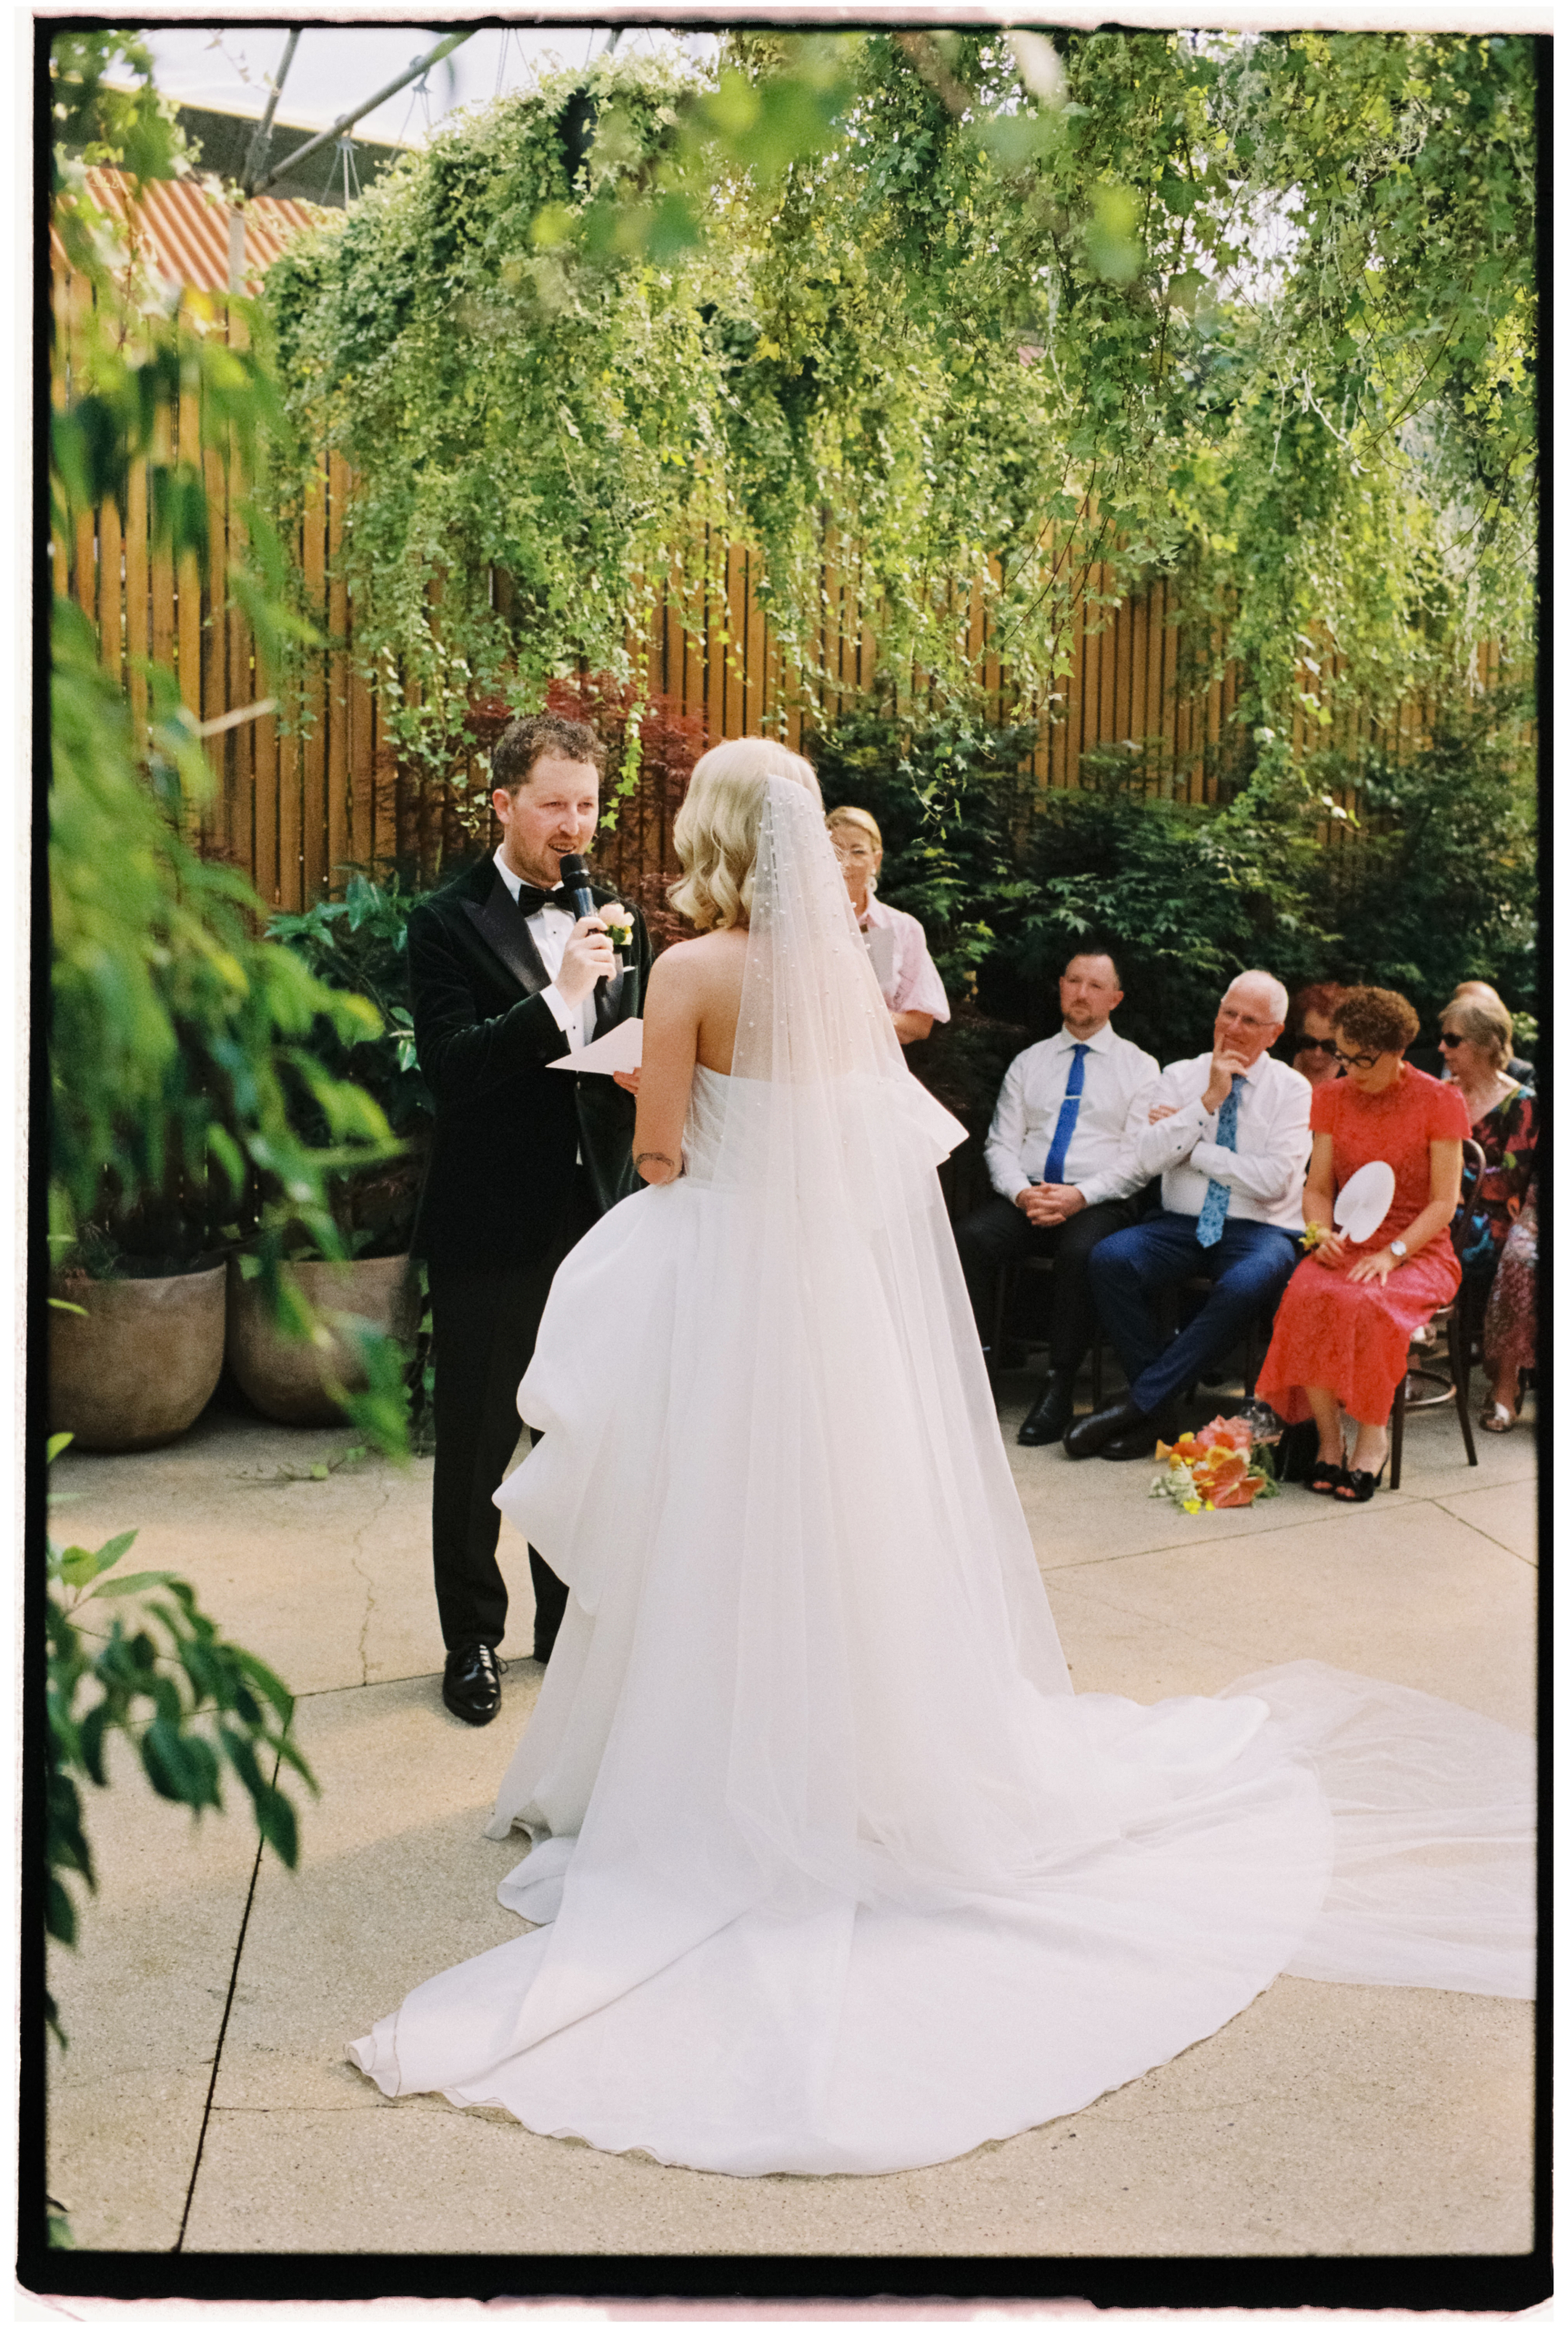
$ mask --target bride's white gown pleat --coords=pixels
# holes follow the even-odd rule
[[[960,1132],[903,1067],[815,809],[795,786],[769,784],[735,1074],[696,1070],[681,1180],[624,1201],[579,1244],[558,1273],[518,1406],[545,1436],[497,1499],[572,1589],[538,1707],[501,1785],[490,1833],[535,1839],[498,1895],[536,1930],[423,1984],[350,2052],[387,2094],[437,2090],[457,2104],[502,2106],[533,2130],[729,2173],[880,2172],[933,2163],[1078,2108],[1218,2030],[1280,1974],[1530,1994],[1533,1750],[1529,1740],[1421,1693],[1305,1662],[1248,1677],[1219,1698],[1141,1705],[1072,1691],[1003,1447],[933,1169]]]

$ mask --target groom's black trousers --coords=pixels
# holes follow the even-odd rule
[[[434,1416],[436,1447],[432,1524],[436,1592],[447,1651],[481,1643],[498,1648],[506,1629],[508,1594],[496,1556],[501,1517],[491,1498],[507,1471],[520,1429],[516,1392],[529,1362],[554,1273],[566,1255],[598,1216],[587,1174],[578,1166],[556,1235],[539,1258],[523,1266],[455,1269],[433,1261],[428,1265],[435,1364]],[[535,1647],[548,1652],[565,1607],[568,1588],[530,1546],[529,1558],[536,1602]]]

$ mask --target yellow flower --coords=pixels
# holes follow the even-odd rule
[[[1183,1499],[1182,1508],[1189,1513],[1197,1513],[1205,1508],[1201,1499],[1195,1497]]]

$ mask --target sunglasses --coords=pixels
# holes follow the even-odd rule
[[[1331,1056],[1338,1056],[1337,1045],[1332,1038],[1322,1039],[1307,1038],[1303,1036],[1298,1041],[1296,1048],[1298,1053],[1319,1052]]]
[[[1438,1039],[1440,1045],[1445,1048],[1456,1047],[1466,1040],[1462,1035],[1444,1030],[1440,1034]]]

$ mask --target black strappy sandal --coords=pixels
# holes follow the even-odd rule
[[[1331,1464],[1319,1460],[1312,1467],[1307,1475],[1304,1484],[1310,1492],[1321,1495],[1335,1495],[1347,1476],[1342,1466]]]
[[[1363,1470],[1344,1469],[1341,1476],[1342,1487],[1335,1491],[1339,1500],[1363,1503],[1371,1501],[1375,1489],[1382,1482],[1387,1465],[1387,1457],[1375,1474]]]

